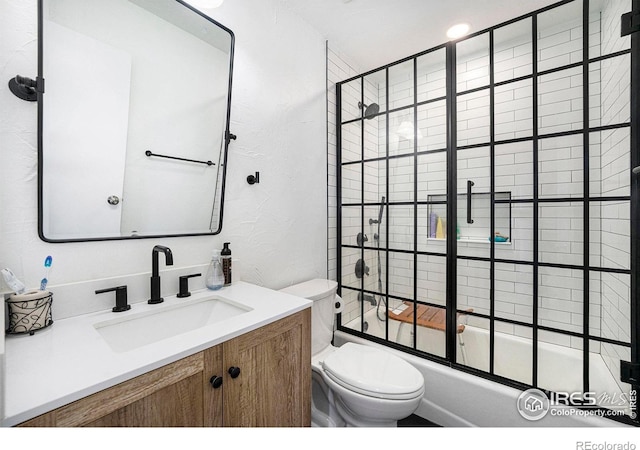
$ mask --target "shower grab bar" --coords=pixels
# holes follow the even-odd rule
[[[145,151],[145,155],[149,157],[153,157],[151,156],[157,157],[182,161],[191,162],[200,164],[204,164],[210,166],[214,165],[216,164],[211,161],[202,161],[183,158],[159,154],[152,153],[150,150],[146,150],[148,151]]]
[[[474,182],[470,180],[467,180],[467,222],[468,224],[472,224],[475,222],[472,218],[472,192],[471,190],[474,185]]]

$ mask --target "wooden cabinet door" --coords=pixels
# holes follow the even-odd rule
[[[204,427],[223,427],[223,397],[224,383],[227,382],[223,368],[223,345],[219,344],[204,351],[204,372],[202,389],[204,394]],[[214,377],[219,377],[219,381],[214,385],[212,383]],[[219,382],[223,382],[219,385],[218,385]]]
[[[300,312],[223,343],[224,377],[224,426],[237,427],[255,427],[274,426],[279,427],[310,426],[311,359],[310,345],[311,333],[310,318],[311,310],[309,308]],[[240,368],[240,374],[234,379],[228,372],[230,367]]]
[[[74,426],[143,427],[160,426],[164,427],[181,426],[195,427],[203,425],[203,351],[84,398],[23,423],[19,426],[33,426],[40,427],[47,426],[70,427]]]

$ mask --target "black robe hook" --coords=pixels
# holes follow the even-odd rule
[[[28,101],[33,102],[37,101],[38,83],[37,81],[27,77],[16,75],[16,77],[9,80],[8,85],[11,92],[19,98]]]

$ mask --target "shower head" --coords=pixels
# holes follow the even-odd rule
[[[374,116],[378,114],[379,110],[379,105],[376,103],[372,103],[368,106],[362,102],[358,102],[358,107],[363,110],[363,114],[364,118],[371,120]]]

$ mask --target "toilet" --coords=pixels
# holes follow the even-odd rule
[[[418,370],[406,361],[382,349],[349,342],[340,347],[331,346],[336,302],[341,300],[336,296],[337,282],[329,280],[315,279],[282,289],[281,292],[312,300],[312,426],[321,427],[396,427],[397,421],[412,414],[417,408],[424,393],[424,378]]]

